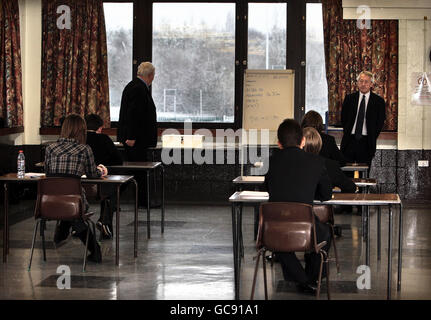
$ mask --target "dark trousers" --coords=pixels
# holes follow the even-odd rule
[[[88,228],[86,224],[82,221],[77,220],[75,221],[60,221],[58,233],[59,232],[62,234],[69,234],[70,230],[71,227],[73,229],[72,230],[76,232],[76,234],[84,245],[85,245],[86,237],[86,233]],[[94,252],[95,248],[94,244],[95,242],[95,236],[93,233],[91,227],[90,230],[88,241],[88,249],[90,252]]]
[[[116,194],[117,187],[112,185],[103,185],[102,183],[101,188],[101,193],[103,197],[106,197],[103,204],[101,209],[99,221],[103,223],[101,224],[112,226],[113,215],[117,208],[117,192]]]
[[[305,270],[296,256],[295,252],[277,252],[276,255],[279,258],[282,268],[284,279],[288,281],[294,281],[303,284],[312,283],[317,280],[320,268],[320,263],[321,259],[320,254],[312,253],[307,253],[304,255],[305,261]],[[320,222],[317,217],[315,217],[316,231],[317,243],[324,241],[328,243],[322,248],[327,252],[329,251],[331,242],[330,227],[326,224]],[[325,265],[323,270],[325,271]]]
[[[147,180],[145,171],[133,171],[128,174],[133,175],[138,185],[138,206],[146,206],[147,202]],[[125,149],[127,160],[128,161],[142,162],[149,161],[147,157],[147,149],[145,148],[128,147],[126,144]]]
[[[346,146],[343,151],[344,155],[349,162],[355,163],[365,163],[371,166],[372,156],[369,151],[369,145],[367,136],[363,136],[358,140],[355,139],[354,135],[351,135],[349,140]]]

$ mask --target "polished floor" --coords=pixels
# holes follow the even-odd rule
[[[231,211],[230,206],[180,205],[169,205],[166,209],[165,233],[160,233],[160,209],[152,209],[151,240],[146,239],[146,212],[140,210],[139,227],[139,253],[137,259],[133,258],[133,213],[131,204],[122,204],[120,234],[120,267],[115,266],[115,240],[102,240],[103,264],[88,263],[86,273],[81,272],[83,247],[78,239],[72,238],[58,248],[54,248],[52,241],[55,222],[48,223],[47,234],[47,262],[43,262],[40,237],[38,237],[31,272],[27,271],[34,221],[32,216],[33,201],[24,201],[11,206],[11,220],[16,222],[10,227],[10,252],[7,263],[0,263],[0,299],[90,299],[197,300],[218,299],[229,300],[234,298]],[[360,275],[356,273],[358,266],[365,264],[365,243],[361,240],[360,217],[353,214],[336,214],[336,223],[343,226],[343,235],[336,240],[341,264],[341,272],[337,275],[335,263],[331,264],[331,285],[332,299],[386,299],[387,259],[387,209],[382,214],[382,259],[377,261],[376,234],[376,214],[372,210],[371,221],[371,289],[358,289],[356,282]],[[404,205],[404,218],[402,286],[400,293],[396,291],[397,237],[394,236],[392,299],[431,299],[431,206],[421,205]],[[249,299],[254,268],[253,213],[252,208],[245,208],[243,222],[245,254],[241,272],[241,299]],[[276,262],[272,267],[268,266],[269,298],[274,300],[293,299],[316,299],[313,297],[298,293],[292,283],[283,281],[280,265]],[[68,266],[71,272],[70,289],[59,290],[57,283],[64,285],[61,271],[57,272],[58,266]],[[262,270],[260,267],[255,299],[264,299]],[[399,229],[395,218],[395,235]],[[324,288],[320,299],[326,299]]]

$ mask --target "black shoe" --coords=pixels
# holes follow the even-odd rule
[[[66,231],[58,226],[57,226],[55,230],[54,239],[54,243],[57,245],[64,241],[68,238],[69,234],[69,230]]]
[[[310,284],[304,284],[298,283],[297,286],[297,290],[302,293],[310,295],[316,295],[317,291],[317,289],[314,285]]]
[[[99,220],[96,224],[97,229],[99,230],[101,234],[103,239],[112,239],[112,225],[104,224],[100,221]]]
[[[110,226],[107,224],[103,224],[102,227],[102,238],[105,239],[112,239],[112,226]]]
[[[102,256],[100,247],[97,243],[95,249],[89,256],[88,254],[87,260],[93,262],[97,263],[101,263],[102,261]]]
[[[338,237],[341,237],[342,235],[342,229],[341,225],[335,225],[334,228],[334,235]]]
[[[266,260],[270,262],[279,262],[279,260],[276,254],[274,253],[270,254],[272,255],[266,256]]]

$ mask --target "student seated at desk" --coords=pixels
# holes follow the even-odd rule
[[[338,162],[334,160],[327,158],[322,157],[324,160],[327,171],[333,187],[338,187],[344,193],[356,193],[356,186],[352,179],[347,177],[343,172],[340,167]],[[321,137],[316,129],[311,127],[303,128],[303,134],[305,139],[304,151],[311,153],[318,155],[320,150],[322,146],[322,141]]]
[[[332,186],[324,164],[324,160],[318,156],[304,151],[305,139],[302,134],[302,130],[298,122],[292,119],[286,119],[280,125],[277,131],[279,150],[275,150],[269,161],[269,168],[265,178],[265,183],[269,196],[269,202],[298,202],[312,205],[314,199],[323,200],[329,200],[332,195]],[[320,265],[320,255],[315,253],[305,254],[305,271],[294,252],[276,252],[276,256],[281,263],[284,279],[288,281],[296,281],[299,291],[306,293],[315,294]],[[322,248],[328,253],[331,239],[329,226],[320,223],[316,216],[316,230],[317,242],[327,241],[327,245]]]
[[[86,140],[86,125],[84,120],[80,115],[72,114],[65,119],[61,129],[60,137],[56,142],[49,145],[45,151],[45,172],[47,177],[52,176],[69,176],[80,178],[84,174],[90,178],[95,178],[108,175],[107,169],[102,165],[96,166],[91,148],[85,144]],[[71,222],[62,220],[55,230],[54,241],[57,244],[67,239],[71,228],[85,245],[87,228],[86,224],[81,221]],[[90,253],[87,260],[99,263],[103,260],[99,244],[94,239],[95,235],[90,230],[88,242],[88,249]],[[89,206],[83,189],[82,195],[86,210],[88,210]]]
[[[123,162],[121,155],[111,139],[107,135],[102,133],[103,125],[103,121],[100,116],[94,114],[90,114],[85,117],[87,128],[87,137],[86,142],[92,149],[96,163],[102,163],[105,165],[121,165]],[[113,235],[112,231],[113,229],[112,224],[114,209],[117,205],[116,192],[115,186],[109,185],[101,185],[101,194],[107,196],[107,202],[105,202],[104,211],[100,213],[100,217],[96,225],[102,234],[103,239],[111,239]]]
[[[337,145],[334,137],[325,133],[324,131],[323,120],[320,114],[316,111],[310,110],[304,116],[301,123],[302,128],[308,127],[312,127],[317,130],[321,138],[322,142],[322,146],[319,152],[320,156],[337,161],[339,162],[339,166],[344,166],[347,160],[341,152]]]

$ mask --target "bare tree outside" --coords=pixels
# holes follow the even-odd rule
[[[234,123],[235,68],[235,29],[236,19],[234,3],[153,3],[153,44],[152,62],[156,68],[156,76],[152,86],[152,95],[157,108],[158,121],[169,122],[181,122],[185,121]],[[286,69],[286,3],[254,3],[249,5],[248,69]],[[108,48],[108,65],[111,111],[111,121],[118,121],[122,90],[132,78],[133,12],[133,3],[104,3]]]
[[[153,83],[152,93],[157,109],[158,121],[173,122],[189,121],[200,122],[234,122],[234,100],[235,24],[235,5],[230,3],[154,3],[153,8],[153,63],[156,68],[156,77]]]
[[[313,110],[319,112],[324,120],[325,122],[325,114],[328,109],[328,93],[326,75],[324,50],[323,27],[322,4],[318,3],[307,3],[306,10],[307,10],[306,23],[306,111]]]
[[[287,15],[287,10],[286,3],[250,3],[248,10],[248,69],[286,69],[286,37]]]
[[[132,52],[133,30],[133,3],[104,3],[105,22],[107,37],[108,63],[109,90],[110,94],[110,107],[111,121],[118,121],[120,108],[122,91],[127,84],[132,78]]]

